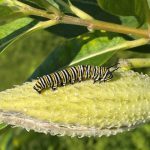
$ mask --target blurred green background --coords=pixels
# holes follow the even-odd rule
[[[76,138],[67,137],[67,136],[62,137],[47,135],[39,133],[36,133],[32,131],[29,132],[23,129],[19,128],[14,128],[8,127],[0,132],[0,150],[46,150],[44,149],[51,150],[55,149],[66,150],[73,150],[77,149],[81,150],[85,149],[90,150],[150,150],[150,125],[146,124],[132,131],[119,134],[115,136],[106,137],[104,136],[100,138],[93,138],[95,137],[89,138],[85,137],[80,139],[76,137]],[[61,37],[52,34],[46,31],[42,30],[29,35],[29,36],[16,42],[0,55],[0,91],[10,88],[14,85],[22,84],[23,82],[27,80],[34,71],[44,60],[53,49],[65,41],[65,39]],[[123,58],[128,58],[133,56],[133,52],[119,52],[116,57]],[[147,53],[139,53],[135,52],[134,56],[138,57],[149,57]],[[150,74],[149,69],[144,69],[143,72]]]

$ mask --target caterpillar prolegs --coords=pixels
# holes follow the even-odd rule
[[[111,80],[113,78],[113,74],[112,73],[119,68],[117,63],[116,65],[109,67],[96,66],[88,65],[80,65],[72,67],[67,68],[50,74],[49,75],[45,75],[41,77],[39,77],[34,87],[33,88],[39,93],[41,93],[43,89],[50,88],[53,90],[57,89],[57,87],[64,86],[69,83],[73,84],[76,82],[80,82],[86,80],[92,79],[95,82],[93,83],[100,81],[98,82],[103,82]]]

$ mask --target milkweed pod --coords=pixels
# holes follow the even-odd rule
[[[37,94],[37,92],[32,88],[36,81],[29,82],[17,87],[0,92],[0,122],[17,126],[20,126],[29,130],[31,129],[37,131],[37,132],[50,133],[54,135],[61,135],[78,136],[82,137],[87,136],[93,136],[112,135],[135,128],[139,125],[150,121],[150,76],[141,74],[131,71],[126,71],[122,72],[116,71],[115,76],[110,82],[106,82],[101,84],[97,83],[93,84],[91,80],[67,86],[56,91],[47,90],[41,94]]]

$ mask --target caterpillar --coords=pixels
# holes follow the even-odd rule
[[[73,84],[76,82],[80,82],[86,80],[91,79],[95,82],[92,83],[98,82],[96,81],[103,82],[108,81],[112,79],[113,78],[113,74],[112,73],[119,68],[118,65],[119,64],[116,64],[110,67],[97,66],[85,65],[80,65],[72,67],[70,67],[66,69],[55,72],[48,75],[45,75],[41,77],[38,77],[37,81],[36,82],[34,87],[33,88],[40,94],[42,91],[43,90],[47,88],[52,88],[50,89],[55,90],[58,88],[56,87],[64,86],[69,83]]]

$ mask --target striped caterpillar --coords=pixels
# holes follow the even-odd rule
[[[95,82],[94,83],[98,81],[101,82],[103,82],[111,80],[113,78],[113,74],[112,73],[119,68],[117,63],[113,66],[109,67],[96,66],[86,65],[77,65],[79,66],[70,67],[66,69],[55,72],[48,75],[44,75],[44,76],[38,78],[36,83],[34,87],[33,88],[39,93],[43,92],[41,91],[47,88],[52,88],[50,89],[55,90],[58,88],[56,87],[64,86],[69,83],[73,84],[76,82],[80,82],[86,80],[91,79]]]

